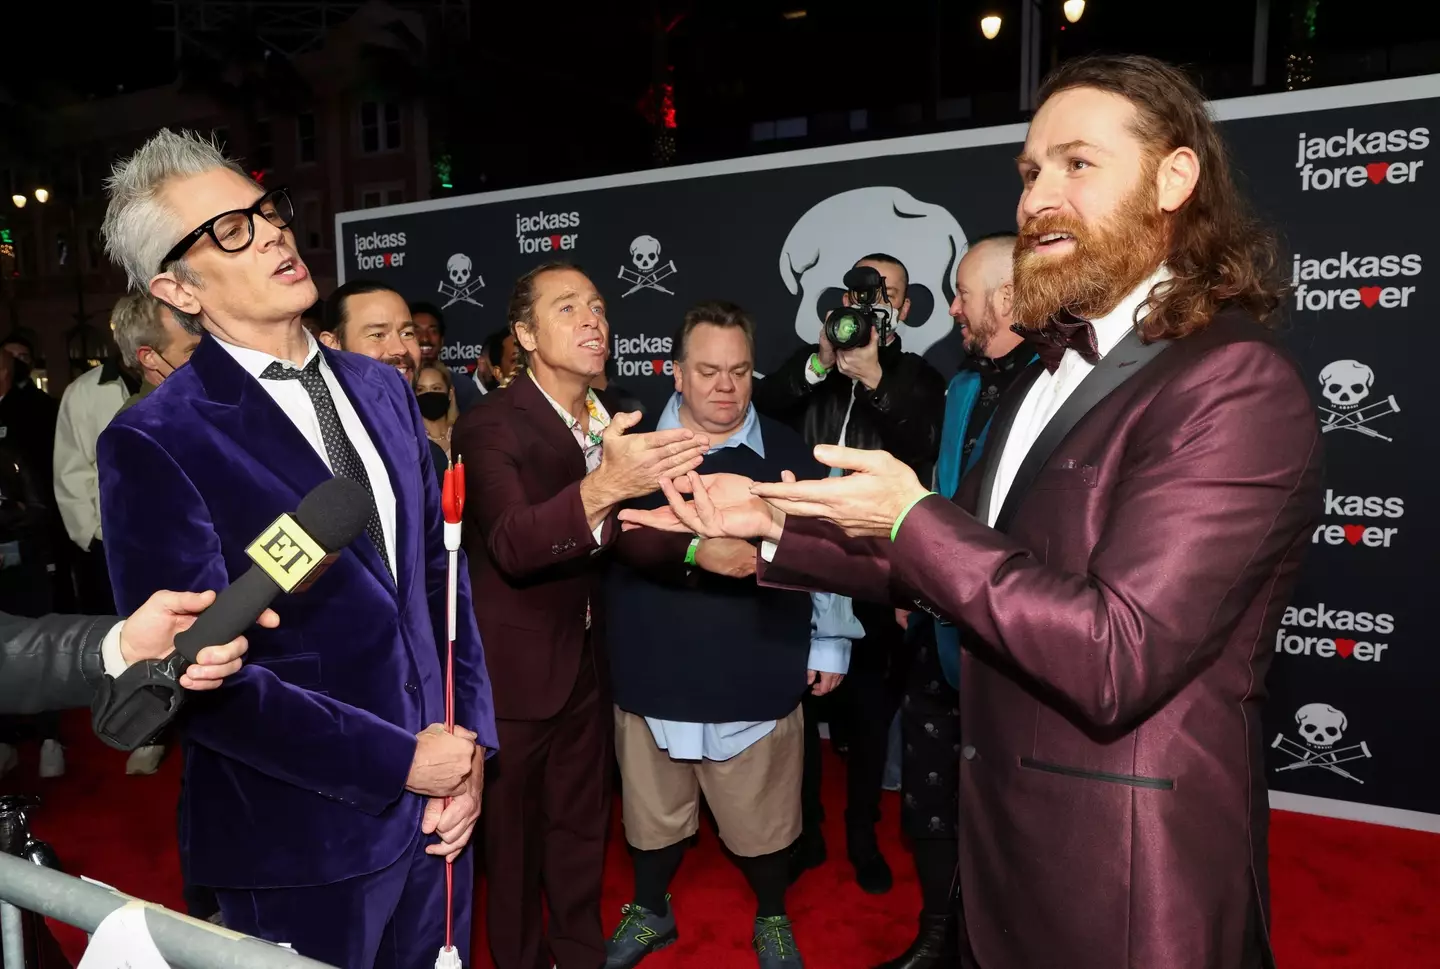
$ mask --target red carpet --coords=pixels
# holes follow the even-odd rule
[[[1275,811],[1272,826],[1272,898],[1278,961],[1282,969],[1440,969],[1440,836]],[[71,874],[83,874],[143,898],[183,911],[174,838],[178,761],[171,756],[155,777],[125,777],[124,757],[91,738],[83,713],[67,721],[69,773],[55,782],[34,782],[34,746],[22,749],[22,766],[0,783],[5,792],[38,789],[47,801],[34,817],[36,835],[52,843]],[[802,952],[814,969],[865,969],[903,950],[913,932],[919,899],[912,871],[896,830],[897,796],[887,794],[881,840],[897,876],[895,890],[882,897],[867,896],[856,889],[843,856],[841,763],[832,758],[827,763],[830,863],[806,875],[792,891],[789,902]],[[752,969],[748,932],[754,904],[742,877],[721,854],[712,831],[703,828],[700,846],[688,854],[672,891],[681,931],[681,942],[645,961],[646,969]],[[606,876],[605,918],[611,926],[630,890],[630,871],[617,825]],[[57,926],[56,934],[74,962],[85,945],[82,933]],[[489,968],[488,956],[478,955],[473,969]],[[476,954],[484,953],[483,939],[476,935]]]

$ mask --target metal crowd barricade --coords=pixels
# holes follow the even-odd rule
[[[0,853],[0,927],[3,931],[4,969],[25,969],[21,908],[93,932],[108,915],[129,903],[142,901],[149,934],[166,962],[175,969],[334,969],[327,965],[302,956],[286,948],[210,924],[41,866],[22,858]]]

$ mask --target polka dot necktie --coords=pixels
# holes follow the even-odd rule
[[[334,474],[350,478],[363,486],[371,499],[371,513],[365,529],[387,569],[391,567],[386,548],[384,535],[369,478],[362,461],[343,428],[328,387],[320,371],[320,357],[318,353],[304,368],[287,367],[278,362],[271,363],[261,374],[261,379],[274,380],[297,379],[309,395],[315,408],[322,437]]]

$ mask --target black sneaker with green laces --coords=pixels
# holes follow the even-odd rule
[[[803,963],[795,943],[792,924],[787,916],[758,917],[754,924],[755,933],[752,940],[760,969],[802,969]]]
[[[673,944],[679,938],[674,913],[667,894],[667,910],[663,917],[633,902],[622,906],[622,917],[611,937],[605,944],[606,958],[604,969],[631,969],[651,953]]]

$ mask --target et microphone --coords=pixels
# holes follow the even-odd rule
[[[178,680],[204,647],[228,643],[246,631],[280,593],[300,593],[309,588],[352,541],[365,529],[374,501],[362,484],[338,475],[317,486],[302,500],[294,515],[282,514],[247,547],[246,552],[254,564],[245,574],[218,594],[213,604],[174,639],[175,652],[166,658],[134,664],[118,678],[104,677],[92,705],[92,722],[97,736],[110,747],[128,751],[145,745],[171,721],[185,698]]]

